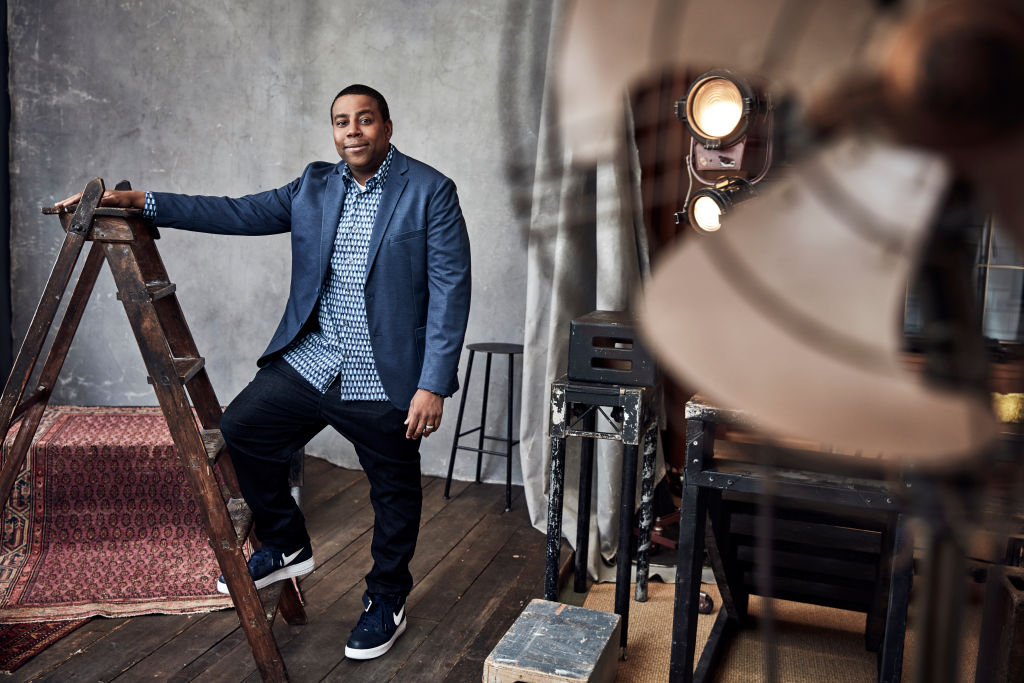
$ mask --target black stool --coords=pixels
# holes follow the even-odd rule
[[[506,457],[507,478],[506,483],[506,512],[511,510],[512,448],[520,442],[512,439],[513,404],[513,379],[514,355],[523,353],[523,346],[519,344],[503,343],[476,343],[467,345],[469,355],[451,453],[443,498],[449,498],[451,484],[457,450],[468,450],[477,452],[476,483],[481,483],[481,466],[483,453]],[[505,438],[485,434],[492,354],[508,355],[507,410],[507,429]],[[468,392],[474,356],[477,351],[486,354],[485,376],[483,390],[480,426],[461,432],[465,405]],[[458,445],[461,437],[480,431],[476,447]],[[503,442],[507,445],[504,451],[489,450],[484,448],[484,439]]]

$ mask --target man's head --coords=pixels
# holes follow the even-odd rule
[[[373,88],[362,84],[352,84],[343,89],[337,94],[332,102],[331,117],[333,123],[333,106],[340,97],[347,95],[365,95],[373,98],[377,102],[379,111],[382,117],[383,121],[390,121],[390,115],[388,105],[384,97],[380,92]]]
[[[389,152],[392,124],[386,101],[378,91],[365,85],[355,84],[344,88],[334,99],[331,109],[331,120],[336,148],[342,160],[346,162],[358,182],[365,183],[377,170]]]

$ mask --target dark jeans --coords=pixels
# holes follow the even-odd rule
[[[220,426],[230,452],[244,497],[254,514],[256,536],[269,548],[289,553],[310,542],[303,515],[289,493],[288,477],[290,456],[329,424],[352,443],[370,484],[370,501],[375,514],[371,553],[375,564],[365,579],[369,592],[409,594],[413,580],[408,568],[417,541],[422,499],[419,440],[406,439],[405,413],[386,401],[341,401],[338,381],[323,395],[283,360],[279,358],[260,369],[252,381],[226,408]]]

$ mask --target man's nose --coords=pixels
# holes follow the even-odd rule
[[[347,133],[348,136],[352,137],[361,136],[361,130],[358,124],[353,123],[350,127]]]

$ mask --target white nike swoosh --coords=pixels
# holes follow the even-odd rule
[[[285,555],[283,558],[283,565],[285,566],[292,562],[302,551],[304,549],[301,549],[290,555]]]
[[[397,627],[401,623],[404,616],[404,605],[398,614],[393,615],[394,622]]]

